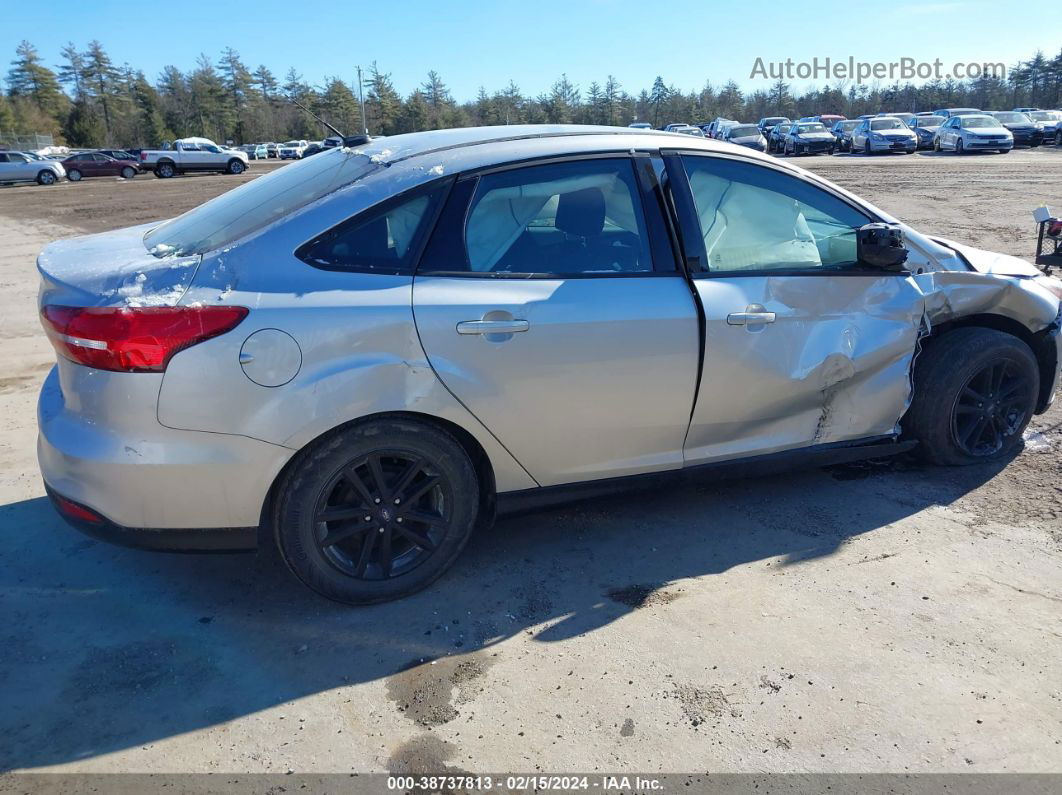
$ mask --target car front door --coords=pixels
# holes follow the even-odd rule
[[[692,281],[703,308],[706,330],[702,376],[685,448],[687,465],[814,446],[893,435],[910,397],[910,369],[922,323],[922,294],[906,273],[880,271],[857,262],[855,230],[874,219],[839,195],[779,168],[734,156],[673,154],[666,158]]]
[[[698,317],[690,286],[678,269],[666,230],[651,157],[616,155],[600,158],[575,158],[501,169],[461,178],[455,185],[419,265],[413,287],[414,318],[428,360],[445,385],[543,486],[682,467],[682,446],[693,404],[700,344]]]
[[[16,152],[10,152],[8,155],[10,165],[9,178],[15,180],[31,180],[35,178],[39,170],[36,166],[36,161],[32,161],[23,154]]]

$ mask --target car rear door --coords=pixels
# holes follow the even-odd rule
[[[703,373],[685,447],[687,465],[813,446],[876,438],[894,434],[910,398],[909,374],[922,322],[922,295],[908,274],[871,269],[856,262],[856,229],[873,219],[841,195],[769,164],[737,156],[675,153],[666,157],[673,196],[680,220],[684,250],[705,319]]]
[[[676,268],[650,158],[616,154],[605,157],[570,158],[467,175],[455,183],[419,265],[412,289],[416,327],[429,361],[443,383],[491,432],[542,486],[678,468],[694,395],[699,353],[698,315],[689,284]]]

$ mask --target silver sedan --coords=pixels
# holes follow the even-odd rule
[[[461,129],[396,136],[370,142],[360,137],[247,183],[171,221],[53,243],[39,256],[41,321],[59,357],[39,396],[39,463],[56,510],[94,536],[144,547],[193,550],[232,549],[274,542],[298,579],[329,598],[359,605],[406,595],[431,583],[455,561],[473,531],[502,513],[693,470],[729,474],[891,455],[914,448],[933,463],[956,465],[1012,456],[1032,415],[1049,407],[1058,380],[1060,284],[1019,259],[928,238],[828,181],[744,147],[650,131],[576,126]]]
[[[876,117],[863,120],[851,133],[851,151],[869,154],[888,152],[914,153],[918,146],[918,136],[901,119],[893,117]]]

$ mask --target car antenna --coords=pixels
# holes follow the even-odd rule
[[[357,146],[366,144],[371,139],[366,135],[346,136],[334,126],[323,119],[301,103],[294,99],[289,99],[293,104],[304,111],[336,135],[342,139],[344,146]]]

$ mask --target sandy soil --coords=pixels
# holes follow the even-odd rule
[[[940,470],[901,460],[607,499],[506,521],[474,539],[455,569],[425,594],[369,609],[348,609],[323,601],[294,582],[271,555],[171,556],[116,548],[84,538],[58,520],[44,499],[34,457],[36,390],[53,357],[36,321],[34,255],[47,240],[175,214],[264,170],[260,164],[246,177],[208,176],[0,189],[0,613],[0,770],[303,772],[387,770],[548,771],[1062,771],[1062,408],[1037,418],[1026,451],[1007,466]],[[805,158],[801,162],[927,231],[1029,257],[1034,244],[1030,211],[1044,200],[1062,211],[1062,150],[962,157],[945,156]]]

